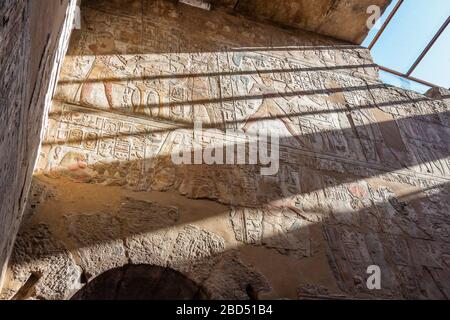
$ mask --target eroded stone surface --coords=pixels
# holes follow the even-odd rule
[[[367,21],[370,17],[372,12],[367,13],[367,8],[372,5],[379,6],[381,12],[387,5],[389,0],[341,0],[337,1],[327,0],[276,0],[192,0],[193,3],[207,2],[212,4],[212,10],[225,9],[234,14],[238,14],[261,21],[286,27],[312,31],[355,43],[360,44],[368,32]],[[125,14],[139,14],[143,9],[155,7],[159,0],[132,1],[117,0],[109,1],[105,4],[94,0],[85,0],[84,4],[90,7],[114,12],[118,10]],[[167,9],[157,8],[165,13],[169,13]],[[182,15],[181,9],[176,15]],[[248,32],[244,28],[243,32]]]
[[[178,270],[206,289],[212,297],[236,299],[271,298],[426,298],[449,299],[449,239],[450,123],[447,100],[438,100],[381,84],[368,50],[307,33],[289,31],[228,15],[222,11],[206,12],[164,1],[130,1],[126,9],[119,8],[117,1],[87,1],[83,11],[84,27],[74,35],[70,51],[65,61],[36,173],[45,183],[53,186],[57,193],[36,207],[36,223],[43,220],[59,232],[53,236],[68,246],[89,280],[109,269],[129,264],[149,264]],[[170,154],[183,147],[193,150],[204,150],[218,143],[233,142],[243,145],[254,141],[255,133],[264,128],[279,138],[280,158],[278,173],[271,176],[260,175],[261,164],[218,165],[196,164],[174,165]],[[377,264],[382,270],[382,290],[371,291],[366,287],[367,268]],[[195,120],[202,120],[205,135],[199,142],[193,128]],[[86,194],[98,193],[98,200]]]
[[[74,241],[77,247],[79,247],[78,253],[80,257],[82,267],[89,277],[103,272],[115,267],[122,266],[128,262],[123,244],[123,240],[121,239],[120,226],[109,213],[100,213],[98,214],[93,214],[71,215],[66,217],[69,237]]]
[[[450,90],[440,87],[434,87],[436,88],[432,88],[426,92],[426,95],[431,98],[435,99],[444,100],[450,100]]]
[[[255,299],[259,294],[270,290],[270,286],[266,279],[258,272],[251,267],[243,263],[237,254],[233,250],[220,257],[218,262],[211,271],[210,275],[203,284],[208,293],[210,294],[212,299],[235,299],[242,300]],[[252,296],[252,293],[257,296]]]
[[[372,5],[378,6],[382,10],[390,2],[385,0],[372,1],[362,0],[357,1],[349,0],[342,0],[338,1],[326,0],[313,1],[303,0],[280,0],[276,1],[266,0],[207,0],[211,3],[227,7],[242,14],[262,20],[274,22],[284,26],[297,27],[356,43],[360,44],[368,31],[367,26],[367,20],[370,15],[367,11],[367,8]]]
[[[125,199],[117,213],[113,212],[106,213],[70,215],[66,216],[67,221],[68,235],[78,249],[82,267],[89,276],[97,275],[110,269],[124,265],[130,260],[134,263],[144,263],[164,265],[151,259],[152,255],[163,256],[169,254],[163,248],[167,244],[164,229],[173,226],[178,219],[178,210],[172,207],[170,208],[162,207],[154,203],[129,199]],[[163,262],[164,258],[160,257],[158,261]],[[145,254],[145,260],[141,256]],[[156,230],[158,235],[154,234]]]
[[[172,248],[169,265],[175,269],[186,271],[190,271],[193,266],[204,261],[212,258],[216,255],[224,251],[224,240],[216,235],[204,230],[202,230],[195,226],[186,226],[178,235],[175,241],[174,247]]]
[[[7,264],[26,204],[31,183],[33,170],[41,141],[45,116],[50,106],[50,95],[56,85],[56,80],[68,43],[76,0],[67,0],[38,2],[30,0],[2,0],[0,7],[1,28],[0,33],[0,136],[0,288],[2,287]],[[52,19],[42,18],[50,15]]]
[[[34,285],[31,294],[34,298],[41,299],[63,299],[67,298],[69,294],[80,286],[81,270],[74,261],[72,256],[67,250],[63,243],[55,239],[48,227],[44,223],[23,228],[15,245],[15,249],[11,258],[11,270],[14,281],[23,285],[28,279],[32,273],[37,275],[38,280]]]
[[[311,249],[309,227],[309,222],[305,220],[294,211],[289,209],[278,209],[274,208],[262,209],[240,208],[231,211],[231,221],[237,240],[248,244],[259,245],[263,245],[269,248],[274,248],[282,253],[302,257],[309,257],[311,254]]]

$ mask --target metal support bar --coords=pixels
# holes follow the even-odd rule
[[[398,2],[392,11],[387,18],[385,22],[380,29],[370,44],[368,48],[370,51],[376,43],[391,21],[399,9],[402,4],[403,4],[404,0],[399,0]]]
[[[450,15],[429,43],[411,67],[405,75],[410,76],[414,71],[427,54],[445,30],[450,23]]]
[[[426,86],[432,87],[439,87],[439,86],[429,82],[416,78],[411,76],[382,66],[378,66],[380,70],[387,72],[406,79],[412,81],[419,83]]]

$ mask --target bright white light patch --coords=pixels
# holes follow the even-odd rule
[[[211,10],[211,4],[202,0],[179,0],[180,3],[183,3],[188,5],[206,10]]]

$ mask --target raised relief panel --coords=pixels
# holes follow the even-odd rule
[[[252,268],[245,263],[252,258],[241,251],[268,253],[286,269],[300,265],[298,272],[307,274],[305,266],[317,265],[319,278],[351,297],[395,297],[404,298],[439,297],[434,279],[448,280],[450,228],[447,184],[450,176],[448,105],[380,84],[369,50],[298,31],[293,32],[226,14],[220,10],[205,12],[168,1],[126,1],[130,5],[121,11],[119,1],[87,1],[83,29],[74,33],[72,46],[64,64],[36,172],[55,179],[66,177],[86,186],[132,192],[140,197],[155,194],[169,206],[126,198],[118,207],[120,214],[113,218],[106,212],[65,218],[71,239],[83,245],[79,251],[82,262],[89,270],[105,269],[128,262],[170,266],[205,284],[216,298],[248,298],[249,284],[265,292],[270,289],[260,264]],[[261,176],[261,163],[236,164],[174,163],[172,155],[187,149],[187,159],[193,160],[196,153],[224,143],[238,143],[249,151],[257,133],[263,130],[278,138],[279,170],[272,176]],[[186,213],[184,204],[190,203],[211,205],[221,206],[220,216],[200,220],[202,212]],[[366,288],[367,267],[374,264],[382,269],[382,291],[373,292]],[[285,287],[290,289],[309,288],[293,281]],[[199,120],[203,127],[201,139],[193,126]],[[203,228],[203,223],[220,233],[216,234]],[[89,233],[100,225],[101,232]],[[289,273],[289,283],[296,276]],[[98,256],[105,251],[104,261]],[[270,294],[277,295],[276,286]]]
[[[311,254],[311,249],[309,223],[296,214],[294,211],[287,209],[263,208],[264,209],[240,208],[233,208],[230,213],[230,220],[237,240],[247,244],[263,246],[275,249],[284,254],[298,258],[309,257]]]

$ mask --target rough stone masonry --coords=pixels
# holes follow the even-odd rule
[[[27,209],[8,269],[3,299],[66,299],[92,296],[95,287],[114,288],[107,294],[117,297],[131,288],[110,285],[130,278],[129,269],[156,270],[150,279],[166,277],[167,286],[176,286],[181,276],[187,278],[183,298],[252,299],[275,298],[393,298],[448,299],[450,295],[450,192],[449,100],[432,98],[383,84],[367,48],[313,33],[252,20],[228,9],[202,10],[164,0],[130,0],[122,1],[84,0],[82,10],[82,29],[73,33],[49,115],[45,137],[40,150]],[[246,147],[259,128],[268,128],[279,137],[280,169],[275,176],[260,176],[260,165],[174,165],[170,154],[181,145],[202,150],[235,134]],[[374,264],[381,268],[381,290],[371,290],[366,286],[367,268]],[[201,120],[205,129],[201,142],[195,139],[193,129],[196,120]]]
[[[42,134],[42,129],[50,104],[50,100],[56,84],[56,78],[68,43],[76,0],[57,0],[43,1],[21,0],[1,0],[0,6],[0,144],[0,289],[2,284],[5,269],[20,222],[30,187],[32,174]]]

